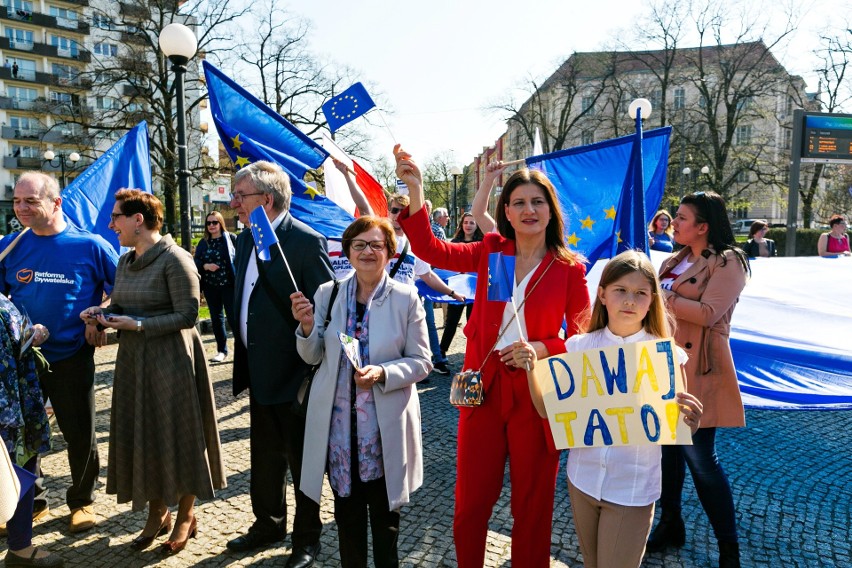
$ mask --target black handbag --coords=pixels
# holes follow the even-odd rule
[[[293,411],[298,415],[302,417],[306,417],[311,387],[313,379],[321,364],[321,363],[311,366],[305,376],[297,394],[297,396],[293,403]],[[331,315],[332,307],[336,299],[339,287],[339,281],[335,278],[332,290],[324,321],[324,329],[327,329],[331,319]]]

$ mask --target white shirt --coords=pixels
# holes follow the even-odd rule
[[[657,500],[661,493],[661,445],[638,445],[585,448],[572,448],[569,452],[567,464],[567,475],[573,485],[586,494],[596,499],[627,506],[645,506]],[[569,338],[566,342],[567,352],[574,352],[604,347],[660,339],[643,330],[625,338],[615,335],[607,327],[593,332]],[[676,348],[677,356],[681,365],[685,364],[688,357],[682,349]]]
[[[240,315],[241,313],[240,330],[240,335],[243,343],[247,348],[247,340],[249,308],[249,300],[259,277],[256,261],[257,257],[253,249],[247,264],[242,293]],[[271,224],[273,230],[277,230],[287,213],[285,210],[275,218]]]
[[[521,308],[521,303],[523,302],[526,289],[534,273],[538,270],[540,263],[538,264],[518,283],[513,287],[513,295],[514,307],[519,308],[517,322],[513,321],[514,309],[511,303],[507,302],[504,311],[500,328],[501,332],[508,324],[508,328],[498,342],[495,348],[498,351],[508,346],[517,341],[521,341],[519,326],[523,334],[525,340],[527,336],[527,331],[525,323],[525,305]]]

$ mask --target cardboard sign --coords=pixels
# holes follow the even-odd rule
[[[650,444],[669,445],[692,445],[690,429],[680,418],[680,410],[674,395],[685,390],[680,365],[676,359],[674,340],[663,339],[563,354],[536,362],[535,378],[541,388],[554,441],[557,448],[621,446]]]

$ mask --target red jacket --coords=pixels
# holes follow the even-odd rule
[[[515,255],[515,242],[496,233],[488,233],[481,242],[467,243],[450,243],[436,239],[432,233],[424,207],[409,218],[407,208],[400,213],[399,221],[405,232],[415,255],[436,267],[462,272],[478,272],[476,299],[471,317],[463,330],[468,340],[465,356],[465,369],[479,369],[488,353],[496,341],[505,308],[505,302],[487,301],[488,261],[489,253],[500,252],[509,255]],[[545,344],[550,355],[565,353],[565,340],[558,336],[564,319],[567,323],[568,337],[578,332],[579,324],[589,316],[589,297],[585,277],[585,266],[578,262],[573,265],[557,260],[548,270],[523,307],[529,341],[540,341]],[[537,282],[554,257],[549,251],[529,281],[529,287]],[[482,376],[487,391],[492,373],[486,371]],[[499,363],[499,357],[490,357],[489,366]]]

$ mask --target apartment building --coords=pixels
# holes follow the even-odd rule
[[[540,128],[546,152],[588,144],[632,133],[635,128],[626,110],[632,100],[640,97],[650,99],[654,109],[644,128],[670,125],[673,129],[666,194],[670,204],[689,191],[713,189],[728,197],[734,217],[764,218],[778,223],[786,221],[786,203],[793,109],[809,105],[803,79],[787,72],[761,41],[732,45],[720,45],[664,51],[574,53],[507,120],[507,130],[499,143],[505,161],[531,156],[535,128]],[[492,150],[488,149],[472,164],[478,171]]]

